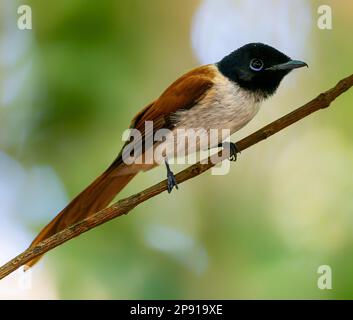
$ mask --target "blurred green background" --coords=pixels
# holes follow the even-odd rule
[[[235,140],[297,107],[333,85],[353,70],[353,43],[351,39],[353,28],[353,3],[345,1],[325,1],[333,11],[333,30],[320,30],[317,25],[319,1],[299,1],[292,5],[292,1],[250,1],[253,7],[246,7],[243,1],[230,0],[178,1],[152,0],[112,1],[74,0],[48,1],[38,0],[26,1],[33,13],[33,30],[19,31],[16,26],[18,1],[1,0],[0,5],[0,80],[1,86],[0,109],[0,220],[2,262],[26,248],[32,238],[62,207],[110,164],[122,146],[121,135],[136,112],[158,96],[170,83],[187,70],[213,59],[223,47],[236,49],[239,45],[259,39],[286,50],[288,55],[308,62],[310,69],[294,72],[282,84],[276,96],[264,105],[256,118],[243,130],[234,136]],[[349,92],[337,100],[330,109],[317,113],[243,153],[227,176],[213,176],[207,173],[180,186],[180,191],[158,196],[143,204],[127,215],[86,233],[50,252],[33,272],[32,287],[25,291],[17,289],[17,281],[0,284],[0,297],[22,298],[109,299],[269,299],[290,298],[347,299],[353,297],[353,108],[353,93]],[[165,178],[164,168],[158,168],[136,178],[119,197],[132,194]],[[319,265],[329,265],[332,269],[332,290],[318,290]],[[220,21],[230,22],[222,30],[222,37],[217,34]],[[261,16],[263,5],[269,9]],[[261,20],[266,21],[266,28],[261,27]]]

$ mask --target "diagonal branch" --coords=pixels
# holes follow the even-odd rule
[[[46,239],[38,244],[34,247],[26,250],[0,268],[0,279],[5,277],[17,269],[33,259],[47,252],[73,238],[112,219],[128,213],[138,205],[159,194],[167,190],[167,182],[165,180],[143,191],[115,203],[109,207],[94,214],[77,223]],[[342,80],[333,88],[321,94],[303,106],[264,127],[236,143],[238,150],[242,151],[269,137],[274,134],[315,112],[321,109],[326,108],[338,97],[353,86],[353,74]],[[207,165],[198,163],[187,168],[176,175],[177,182],[179,184],[197,176],[208,170],[215,165],[214,161],[208,161]],[[218,161],[225,160],[225,154]]]

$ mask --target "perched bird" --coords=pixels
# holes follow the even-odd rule
[[[229,129],[231,134],[245,126],[258,112],[261,102],[275,93],[282,79],[293,69],[308,66],[305,62],[294,60],[272,47],[261,43],[250,43],[234,51],[217,63],[199,67],[183,75],[166,89],[158,99],[148,105],[137,114],[132,121],[131,127],[140,131],[144,140],[146,136],[145,127],[145,121],[152,121],[154,133],[160,129],[169,129],[174,132],[178,129],[203,128],[208,132],[212,129]],[[33,247],[41,241],[71,225],[105,208],[113,199],[134,177],[138,172],[148,170],[156,166],[156,163],[148,164],[133,164],[127,165],[123,160],[123,150],[109,168],[75,198],[39,233],[30,246]],[[169,192],[178,184],[169,166],[166,155],[166,162]],[[237,151],[235,144],[230,144],[231,157],[235,158]],[[39,258],[29,261],[28,266],[32,266]]]

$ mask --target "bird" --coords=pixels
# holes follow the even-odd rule
[[[168,129],[173,134],[178,129],[204,128],[207,135],[212,128],[217,130],[226,129],[232,134],[244,127],[258,113],[261,103],[275,93],[283,78],[294,69],[309,66],[305,62],[298,60],[293,60],[285,54],[271,46],[261,43],[249,43],[235,50],[216,63],[200,66],[183,75],[174,82],[154,101],[142,109],[131,121],[130,128],[140,131],[143,144],[148,134],[152,135],[160,129]],[[105,208],[115,197],[139,172],[149,170],[157,166],[157,163],[139,164],[127,164],[123,161],[124,147],[117,157],[107,169],[65,207],[49,224],[45,226],[35,238],[29,248],[33,248],[42,241],[83,219]],[[165,160],[167,175],[168,193],[178,187],[176,179],[169,166],[167,154]],[[238,150],[235,143],[228,143],[230,159],[235,160]],[[152,122],[153,126],[152,132],[147,132],[144,125],[148,121]],[[27,263],[26,267],[31,267],[38,261],[40,256]],[[222,141],[218,141],[218,146],[223,146]],[[157,143],[153,143],[152,148],[156,147]]]

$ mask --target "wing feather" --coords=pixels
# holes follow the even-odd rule
[[[207,65],[195,69],[182,76],[166,89],[159,98],[140,111],[133,119],[130,126],[131,129],[137,129],[141,133],[142,145],[142,150],[144,150],[144,141],[146,136],[150,135],[154,135],[155,132],[161,129],[173,129],[175,122],[172,117],[177,111],[182,110],[189,109],[196,105],[207,93],[208,91],[214,84],[213,80],[216,74],[216,68],[212,65]],[[153,124],[153,132],[146,131],[145,126],[145,121],[151,121]],[[133,144],[140,144],[141,140],[134,140]],[[128,141],[123,148],[129,143]],[[135,155],[137,158],[140,154]],[[117,160],[121,157],[122,153],[121,154]]]
[[[154,102],[149,105],[135,117],[132,123],[134,129],[138,129],[142,134],[144,131],[145,121],[152,121],[154,125],[154,131],[164,128],[171,130],[174,124],[171,118],[172,115],[179,110],[188,109],[192,108],[195,105],[206,95],[208,91],[213,85],[216,70],[210,65],[197,68],[182,76],[166,89],[162,95]]]

